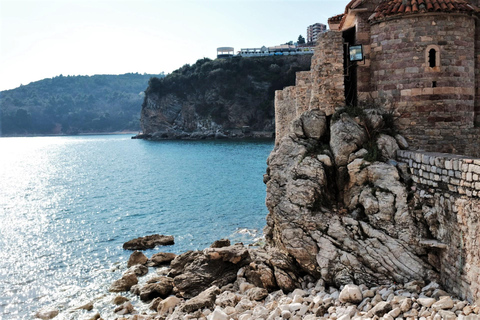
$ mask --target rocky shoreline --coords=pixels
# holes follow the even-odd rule
[[[480,319],[480,305],[457,299],[444,291],[437,282],[411,281],[404,284],[394,284],[372,287],[350,284],[337,288],[302,272],[293,260],[275,248],[246,246],[240,243],[232,245],[228,240],[220,240],[201,251],[189,251],[180,255],[158,252],[148,259],[141,251],[134,251],[129,258],[126,272],[110,286],[109,291],[119,293],[110,303],[115,317],[103,318],[93,302],[78,307],[87,310],[81,319],[153,320],[202,319],[208,320],[301,319],[311,320],[316,319],[420,319],[424,320],[455,319]],[[58,310],[46,309],[39,311],[36,316],[42,319],[51,319],[58,315]],[[134,301],[127,297],[127,291],[140,297]],[[140,278],[147,278],[140,285]],[[149,306],[149,311],[145,311],[145,305]]]
[[[152,141],[171,140],[203,140],[236,139],[274,139],[274,131],[261,131],[243,132],[242,130],[222,131],[203,131],[189,132],[183,131],[169,130],[167,131],[159,131],[152,134],[145,134],[141,133],[136,135],[131,138],[134,139],[140,139]]]

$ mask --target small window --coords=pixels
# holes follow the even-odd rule
[[[436,59],[436,51],[433,47],[432,49],[430,49],[428,54],[429,66],[431,68],[433,68],[437,66]]]
[[[425,71],[430,72],[440,72],[441,63],[440,58],[440,50],[439,46],[435,45],[428,45],[425,51]]]

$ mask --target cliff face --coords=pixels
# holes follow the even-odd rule
[[[340,110],[330,118],[321,110],[308,110],[292,121],[290,128],[269,156],[267,173],[264,178],[267,185],[267,206],[269,210],[265,232],[267,242],[292,256],[305,272],[330,284],[338,287],[352,282],[369,286],[408,282],[414,280],[441,281],[446,288],[471,301],[480,298],[478,250],[472,245],[480,241],[478,232],[480,209],[478,177],[475,172],[480,170],[480,160],[452,155],[430,156],[399,151],[400,147],[407,148],[406,140],[400,135],[391,136],[386,134],[388,114],[382,115],[379,109],[371,109],[358,116]],[[397,153],[403,156],[397,159]]]
[[[266,238],[270,243],[285,250],[294,257],[304,270],[330,284],[338,286],[349,283],[373,285],[393,282],[404,283],[421,277],[432,280],[438,277],[435,267],[422,258],[427,252],[419,244],[419,240],[429,234],[423,222],[409,212],[409,195],[406,187],[402,182],[402,171],[394,164],[367,158],[371,152],[365,148],[370,140],[379,147],[372,148],[383,155],[378,159],[389,160],[398,147],[394,138],[383,134],[373,137],[364,122],[355,120],[344,112],[337,121],[331,120],[320,110],[312,110],[304,113],[293,122],[290,133],[284,136],[268,159],[267,190],[267,204],[270,213],[267,218]]]
[[[272,137],[274,130],[274,91],[295,83],[295,72],[309,69],[311,56],[296,56],[245,58],[220,59],[214,60],[204,59],[191,66],[185,66],[162,79],[152,78],[147,89],[141,113],[141,124],[144,134],[154,139],[172,139],[176,138],[195,139],[210,137],[243,136],[252,131],[264,132],[265,136]]]

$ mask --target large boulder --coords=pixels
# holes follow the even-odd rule
[[[59,314],[59,310],[53,307],[45,307],[36,312],[35,317],[38,318],[45,320],[53,319],[54,318]]]
[[[148,265],[151,266],[156,267],[160,266],[164,264],[167,264],[174,260],[177,254],[165,252],[160,252],[153,255],[152,256],[149,261]]]
[[[174,236],[168,236],[155,234],[147,236],[136,238],[129,241],[123,244],[123,249],[128,250],[142,250],[151,249],[158,245],[174,245]]]
[[[233,246],[217,248],[208,248],[203,251],[190,251],[176,257],[171,263],[171,269],[169,276],[174,278],[174,284],[180,295],[185,298],[192,298],[213,285],[220,287],[235,281],[237,273],[240,267],[250,262],[248,250],[242,245],[233,245]]]
[[[210,308],[214,305],[217,295],[220,294],[220,289],[215,285],[210,287],[191,299],[186,302],[182,307],[182,311],[190,313],[196,310],[206,308]]]
[[[314,110],[309,110],[303,113],[299,118],[295,119],[292,123],[292,130],[295,135],[300,138],[309,138],[317,140],[320,140],[323,136],[327,129],[327,123],[326,116],[324,112],[317,109],[312,109]]]
[[[143,286],[140,290],[139,296],[142,301],[149,301],[157,297],[164,298],[168,297],[172,291],[173,287],[173,279],[168,277],[158,277],[154,283],[148,283]]]
[[[134,251],[130,256],[128,261],[127,263],[127,267],[130,267],[136,265],[143,265],[147,263],[148,259],[142,252],[138,251]]]
[[[367,136],[365,131],[355,120],[343,113],[338,121],[335,121],[330,128],[330,148],[334,156],[335,163],[338,167],[347,165],[349,156],[356,151],[359,150],[365,141]]]
[[[119,292],[128,291],[130,290],[132,286],[136,285],[138,283],[138,279],[135,273],[127,273],[122,276],[122,278],[117,280],[110,286],[109,291],[112,292]]]
[[[377,138],[376,142],[378,146],[378,148],[384,161],[391,159],[396,159],[396,155],[398,150],[400,149],[396,139],[395,138],[385,134],[380,134]]]

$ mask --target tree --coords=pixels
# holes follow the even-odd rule
[[[300,44],[305,44],[305,38],[301,35],[299,35],[297,43]]]

